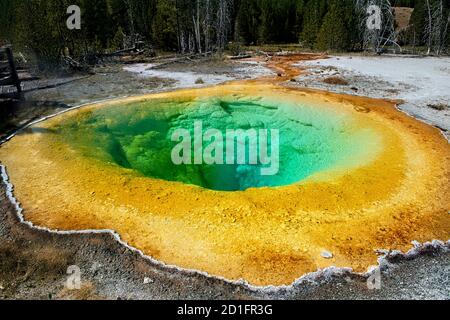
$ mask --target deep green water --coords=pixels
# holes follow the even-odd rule
[[[179,100],[154,100],[143,103],[106,107],[78,113],[61,123],[57,130],[63,140],[87,157],[91,157],[123,167],[135,170],[145,176],[196,185],[209,189],[225,191],[245,190],[252,187],[271,187],[289,185],[302,180],[317,172],[354,161],[356,157],[363,155],[368,146],[377,144],[377,137],[370,130],[356,129],[351,119],[328,109],[316,106],[275,101],[259,98],[227,96],[213,99]],[[279,159],[279,173],[273,176],[263,176],[260,169],[264,165],[174,165],[171,158],[172,149],[178,143],[171,141],[172,133],[179,128],[188,129],[194,136],[194,125],[195,121],[202,121],[204,130],[211,129],[218,129],[225,134],[227,129],[278,129],[280,138]],[[271,139],[269,139],[269,155]]]

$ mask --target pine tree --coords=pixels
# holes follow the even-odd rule
[[[325,17],[322,25],[318,34],[316,42],[316,47],[321,50],[328,50],[328,49],[341,51],[345,49],[349,46],[349,38],[347,30],[344,22],[342,19],[342,12],[336,4],[335,1],[330,7]]]
[[[174,50],[178,49],[177,28],[177,20],[178,14],[175,0],[156,0],[156,12],[157,12],[153,21],[152,29],[155,43],[160,47],[165,48],[170,50]]]
[[[118,50],[123,49],[124,45],[125,35],[121,26],[120,28],[120,25],[114,37],[111,41],[110,44],[110,48],[114,50]]]
[[[425,44],[424,38],[424,34],[426,19],[426,10],[424,1],[418,1],[415,6],[410,21],[411,27],[408,38],[410,43],[416,46],[420,46]]]
[[[5,39],[11,39],[13,35],[14,31],[13,27],[15,23],[15,0],[1,0],[0,3],[0,40]]]
[[[300,36],[300,42],[309,47],[312,48],[315,46],[318,34],[320,30],[322,24],[323,18],[326,12],[326,0],[309,0],[305,7],[304,16],[303,28],[302,32]]]
[[[306,0],[297,0],[295,3],[295,16],[296,14],[294,30],[296,42],[299,40],[299,36],[301,33],[303,29],[304,19],[305,6]]]
[[[256,44],[258,37],[259,19],[260,15],[259,6],[255,0],[242,0],[239,7],[236,24],[237,32],[240,38],[247,44]]]
[[[354,47],[358,40],[356,15],[353,11],[354,9],[352,0],[332,0],[317,37],[316,47],[321,50],[329,50],[346,51],[354,49]]]
[[[86,35],[87,39],[95,42],[99,41],[102,47],[108,47],[109,41],[114,35],[114,31],[112,25],[111,12],[108,7],[108,0],[98,0],[94,1],[90,0],[84,0],[82,6],[83,21],[84,27],[86,31]]]

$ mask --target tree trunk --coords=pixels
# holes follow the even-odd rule
[[[431,9],[430,1],[428,0],[426,0],[428,15],[428,27],[426,31],[428,38],[427,47],[428,45],[427,55],[430,55],[431,53],[432,41],[433,25]]]
[[[207,52],[209,51],[209,40],[210,22],[210,0],[206,0],[205,7],[205,12],[204,27],[203,25],[204,31],[205,50],[205,52]]]
[[[201,33],[200,30],[200,0],[196,0],[196,17],[193,17],[194,29],[197,46],[198,53],[202,53]]]

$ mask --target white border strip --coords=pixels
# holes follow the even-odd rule
[[[228,284],[240,286],[256,293],[269,294],[281,293],[283,291],[290,291],[303,284],[312,283],[344,275],[354,275],[366,278],[370,277],[375,271],[389,265],[389,263],[386,258],[389,256],[400,256],[405,259],[411,259],[418,256],[430,249],[439,249],[445,252],[450,252],[450,240],[444,242],[439,240],[423,243],[416,241],[411,242],[414,247],[407,252],[384,250],[375,250],[383,255],[378,260],[378,265],[369,267],[367,272],[363,273],[355,273],[352,268],[330,267],[306,274],[297,279],[291,285],[275,286],[255,286],[243,279],[235,281],[219,276],[210,275],[209,273],[193,269],[181,268],[174,265],[168,265],[145,254],[140,250],[131,246],[126,242],[122,240],[119,234],[113,230],[92,230],[66,231],[53,230],[48,228],[37,226],[24,218],[23,209],[14,195],[14,187],[10,181],[6,168],[0,161],[1,176],[6,188],[6,195],[11,203],[16,208],[16,213],[20,223],[24,224],[31,229],[41,231],[52,234],[64,235],[109,234],[119,243],[131,251],[137,253],[143,258],[151,263],[168,271],[173,270],[186,275],[199,275],[211,279],[222,281]],[[0,146],[10,140],[16,135],[26,129],[36,124],[47,120],[68,112],[87,106],[126,98],[128,97],[124,96],[99,101],[91,102],[75,106],[32,122],[17,130],[4,139],[0,141]]]

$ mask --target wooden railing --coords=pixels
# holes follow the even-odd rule
[[[16,90],[15,94],[12,94],[18,98],[20,98],[22,92],[21,81],[18,75],[14,60],[13,54],[11,48],[7,47],[2,47],[4,48],[0,48],[0,87],[2,87],[2,91],[0,93],[2,96],[3,87],[13,86]],[[8,92],[8,95],[12,95],[11,92]]]

